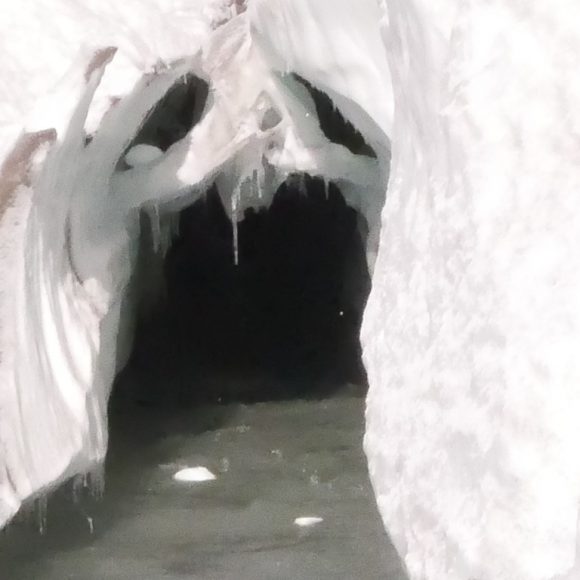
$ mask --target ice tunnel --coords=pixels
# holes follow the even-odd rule
[[[186,327],[196,305],[178,296],[188,284],[175,264],[224,254],[222,271],[203,270],[206,276],[230,276],[231,300],[244,307],[228,318],[226,302],[200,303],[209,328],[220,329],[248,352],[289,353],[288,336],[252,344],[243,333],[242,313],[267,300],[283,302],[283,272],[267,255],[282,227],[275,214],[285,204],[285,219],[303,209],[295,251],[334,202],[354,238],[350,247],[336,228],[309,246],[309,261],[335,242],[370,276],[370,294],[363,314],[364,276],[336,268],[326,280],[315,266],[321,289],[332,277],[358,282],[319,291],[332,301],[309,298],[320,321],[320,345],[358,350],[359,340],[340,342],[341,326],[361,324],[360,344],[368,385],[364,446],[378,510],[410,580],[576,580],[580,574],[580,461],[578,454],[580,403],[580,275],[573,256],[580,245],[578,68],[580,56],[579,9],[572,0],[554,2],[379,0],[271,0],[182,2],[126,0],[122,7],[106,2],[81,12],[75,2],[26,0],[0,10],[0,44],[7,56],[0,96],[0,196],[0,525],[5,525],[24,503],[103,463],[108,448],[107,411],[115,377],[149,352],[138,338],[156,339],[158,317]],[[204,236],[205,257],[180,252],[188,236],[199,237],[202,229],[222,228],[220,242]],[[268,287],[250,276],[250,269],[273,272]],[[299,201],[284,198],[292,188],[300,191]],[[284,328],[284,308],[275,326]]]
[[[177,231],[163,260],[154,261],[150,223],[145,215],[137,269],[143,291],[137,301],[137,327],[131,359],[119,378],[113,401],[146,405],[165,404],[250,402],[326,396],[348,384],[364,395],[366,380],[360,358],[359,329],[370,286],[365,250],[365,219],[347,205],[337,186],[320,178],[292,174],[279,186],[268,209],[247,208],[243,219],[237,223],[237,248],[234,244],[234,227],[228,217],[215,184],[200,199],[177,214]],[[139,386],[131,392],[131,384]]]

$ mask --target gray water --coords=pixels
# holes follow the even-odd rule
[[[5,580],[139,580],[180,579],[227,580],[404,579],[398,559],[382,527],[371,490],[362,448],[364,398],[347,393],[330,399],[200,406],[196,408],[120,410],[113,412],[111,446],[106,471],[106,490],[102,501],[95,501],[86,489],[79,501],[73,502],[70,486],[66,486],[49,498],[45,534],[39,534],[35,517],[19,519],[0,535],[0,579]],[[172,478],[181,468],[205,466],[217,479],[200,483],[180,483]],[[304,529],[294,523],[297,517],[322,517],[322,521]]]

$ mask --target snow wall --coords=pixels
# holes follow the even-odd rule
[[[371,387],[367,407],[366,449],[378,503],[386,525],[414,580],[577,580],[580,576],[578,513],[580,494],[580,356],[580,271],[574,257],[580,247],[580,121],[578,69],[580,59],[579,5],[573,2],[388,0],[384,36],[396,95],[391,174],[382,220],[380,248],[363,324],[362,343]]]
[[[3,99],[0,246],[0,351],[0,522],[7,522],[23,501],[101,463],[107,448],[106,407],[111,382],[130,344],[132,288],[139,208],[149,212],[161,253],[171,233],[171,214],[195,200],[216,179],[234,221],[248,205],[267,205],[275,188],[289,173],[306,171],[338,181],[348,201],[362,212],[370,226],[369,265],[374,266],[373,287],[363,322],[362,341],[370,385],[365,445],[379,509],[412,580],[577,580],[580,576],[578,533],[580,462],[574,443],[580,441],[579,402],[580,273],[572,258],[580,233],[578,142],[580,117],[575,106],[580,55],[579,10],[572,1],[514,3],[508,0],[357,0],[254,0],[248,3],[171,1],[110,3],[26,1],[0,9],[4,53],[9,55]],[[162,152],[134,141],[149,112],[170,87],[192,73],[212,87],[201,120],[186,137]],[[377,159],[356,156],[328,141],[318,127],[314,104],[303,84],[287,73],[295,73],[329,95],[377,153]],[[72,70],[49,97],[31,105],[70,64]],[[35,39],[38,47],[23,46],[23,39]],[[89,46],[79,53],[79,38]]]

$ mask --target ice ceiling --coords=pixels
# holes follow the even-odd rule
[[[579,505],[580,493],[580,356],[580,270],[573,259],[580,242],[580,159],[579,6],[570,0],[514,2],[510,0],[253,0],[249,2],[164,0],[113,2],[25,0],[0,7],[0,44],[6,56],[1,87],[0,254],[0,522],[7,522],[25,501],[73,475],[91,470],[102,462],[107,446],[106,407],[112,381],[130,346],[132,308],[139,290],[132,282],[140,210],[149,212],[161,253],[171,236],[172,216],[216,183],[234,222],[251,206],[267,205],[278,184],[290,174],[309,173],[339,183],[346,200],[365,216],[369,227],[367,258],[374,277],[361,337],[370,384],[365,445],[379,510],[413,580],[574,580],[580,577]],[[190,86],[198,106],[187,134],[163,144],[147,136],[147,119],[164,96],[180,84]],[[322,121],[321,100],[329,99],[364,145],[359,152],[329,138]],[[69,68],[64,78],[45,96],[50,86]]]

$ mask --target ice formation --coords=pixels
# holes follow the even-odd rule
[[[132,305],[141,289],[135,271],[140,211],[147,213],[156,254],[169,245],[175,212],[193,202],[215,181],[235,223],[249,206],[268,205],[277,186],[291,174],[310,173],[339,183],[348,201],[366,218],[369,230],[367,254],[374,281],[363,324],[362,341],[370,385],[365,445],[378,505],[388,531],[408,569],[410,580],[573,580],[580,577],[578,513],[580,495],[579,420],[580,275],[572,256],[580,242],[578,144],[580,116],[577,110],[580,35],[575,28],[580,9],[571,1],[513,3],[509,0],[356,0],[266,0],[232,1],[127,0],[123,3],[25,0],[0,7],[0,45],[7,56],[1,96],[0,335],[0,525],[10,519],[22,502],[102,463],[107,447],[106,408],[111,383],[131,344]],[[174,87],[193,76],[211,87],[199,119],[185,136],[165,147],[138,138],[155,105]],[[318,119],[313,89],[322,91],[359,132],[376,156],[360,155],[328,139]],[[69,72],[46,98],[39,98],[69,66]]]

